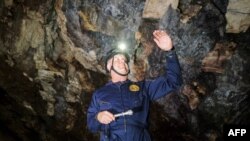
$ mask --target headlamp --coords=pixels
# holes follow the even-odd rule
[[[124,43],[119,43],[118,45],[118,49],[121,51],[125,51],[127,48],[126,44]]]

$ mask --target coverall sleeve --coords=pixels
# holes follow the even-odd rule
[[[182,80],[181,71],[178,59],[176,54],[173,50],[166,55],[166,57],[167,61],[164,75],[161,76],[155,79],[150,81],[146,81],[146,90],[151,100],[155,100],[170,93],[171,92],[178,89],[182,84]]]
[[[87,112],[87,123],[88,129],[92,132],[97,132],[101,130],[101,124],[96,118],[96,116],[98,112],[98,105],[97,100],[95,96],[95,94],[93,94],[91,102]]]

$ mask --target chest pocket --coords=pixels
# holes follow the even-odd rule
[[[140,92],[134,92],[130,93],[130,96],[133,107],[131,108],[138,108],[142,107],[142,103],[143,105],[142,100],[142,96]]]
[[[110,110],[112,107],[111,103],[109,102],[103,101],[99,101],[99,105],[100,111]]]

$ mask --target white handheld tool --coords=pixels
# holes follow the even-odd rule
[[[118,117],[128,115],[133,115],[133,111],[131,110],[127,110],[127,111],[119,113],[114,115],[114,117]]]

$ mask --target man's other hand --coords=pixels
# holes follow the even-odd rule
[[[153,33],[155,43],[159,46],[158,47],[165,51],[169,51],[171,50],[173,46],[172,45],[172,41],[170,37],[165,31],[161,30],[155,30]]]
[[[113,114],[107,111],[101,111],[103,112],[99,112],[96,117],[99,122],[103,124],[108,124],[113,121],[115,120],[115,118]]]

